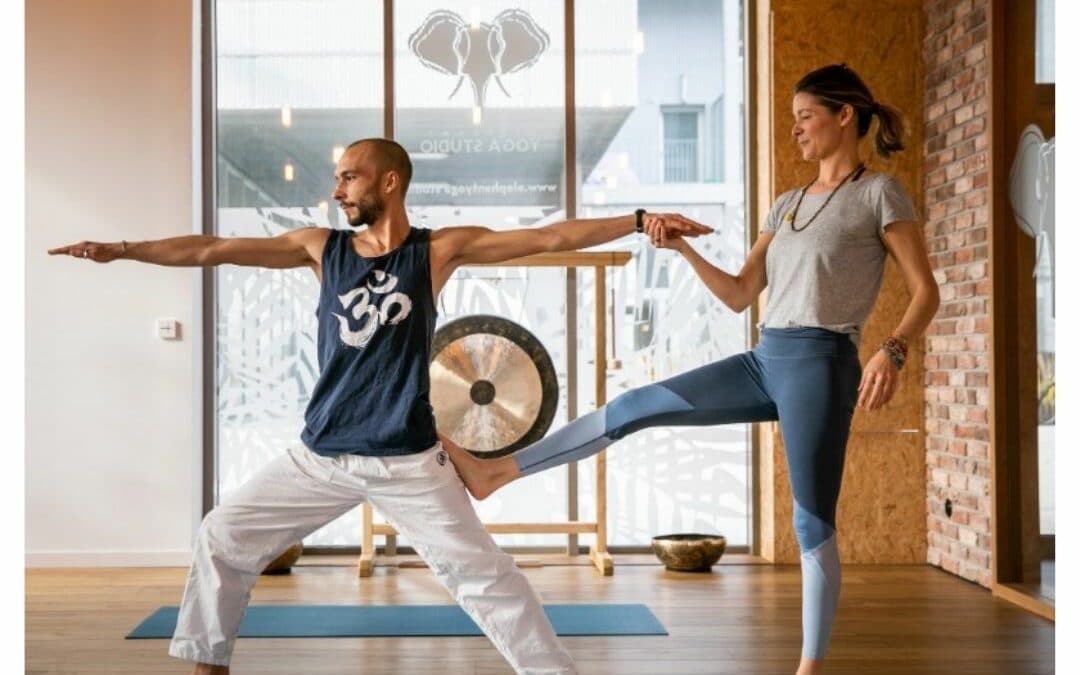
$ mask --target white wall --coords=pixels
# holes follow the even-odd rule
[[[195,274],[190,270],[148,266],[122,261],[103,266],[77,259],[46,256],[45,249],[82,240],[139,240],[186,234],[192,232],[192,3],[188,0],[34,0],[26,4],[27,331],[26,558],[29,565],[187,564],[195,522],[193,506],[200,480],[197,456],[195,380],[197,335],[193,333]],[[156,339],[152,330],[155,317],[173,317],[182,321],[183,340],[169,342]]]

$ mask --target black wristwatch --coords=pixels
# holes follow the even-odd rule
[[[643,217],[646,213],[646,209],[640,208],[634,211],[636,217],[635,226],[635,231],[638,233],[643,233],[644,231]]]

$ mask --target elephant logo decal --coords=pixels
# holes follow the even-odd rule
[[[351,330],[348,318],[336,313],[332,314],[338,319],[340,340],[345,344],[355,348],[363,348],[371,339],[380,325],[394,325],[399,323],[410,314],[412,307],[412,300],[402,292],[393,292],[399,279],[395,276],[377,269],[374,273],[374,283],[370,282],[337,297],[345,310],[358,299],[351,312],[353,318],[359,322],[359,329]],[[375,293],[386,294],[379,303],[372,302],[372,297]]]
[[[491,24],[484,22],[471,26],[456,13],[446,10],[435,10],[409,38],[409,49],[427,67],[442,73],[458,76],[458,82],[448,98],[452,98],[467,78],[472,86],[475,108],[482,108],[488,85],[493,78],[505,95],[511,97],[499,77],[532,67],[549,46],[549,35],[522,9],[509,9],[498,14]]]

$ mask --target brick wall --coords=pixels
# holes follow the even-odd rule
[[[990,586],[990,540],[989,305],[991,291],[988,273],[989,196],[989,116],[988,0],[927,0],[924,57],[926,78],[924,154],[926,237],[934,274],[940,286],[941,307],[926,336],[925,371],[926,388],[928,563],[985,586]]]

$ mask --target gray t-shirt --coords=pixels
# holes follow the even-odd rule
[[[807,228],[796,232],[786,218],[794,210],[801,188],[786,192],[777,199],[768,213],[762,231],[775,233],[765,256],[768,293],[767,305],[760,327],[819,327],[849,335],[858,344],[861,327],[871,311],[882,281],[886,252],[881,237],[884,228],[895,222],[916,220],[916,213],[911,200],[899,181],[887,174],[863,174],[859,180],[843,184],[829,203]],[[801,229],[829,196],[827,192],[805,195],[794,226]]]

